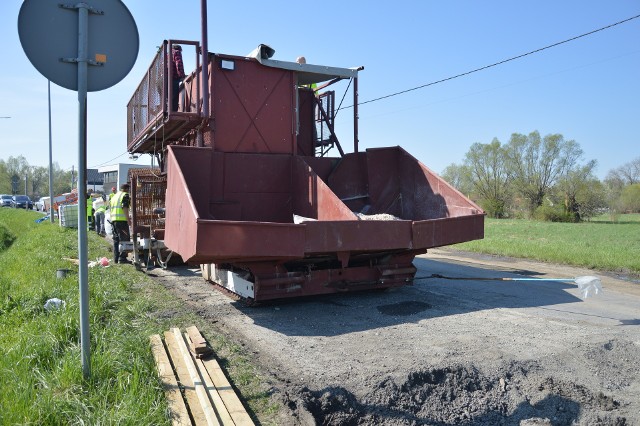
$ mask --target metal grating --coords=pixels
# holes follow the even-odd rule
[[[166,175],[161,175],[159,169],[129,169],[129,178],[132,184],[131,193],[135,209],[133,219],[133,226],[136,231],[153,236],[153,232],[159,229],[164,229],[164,218],[154,213],[154,208],[165,208],[165,200],[167,184],[167,180]]]
[[[127,121],[127,141],[129,143],[138,138],[148,125],[152,121],[163,111],[163,103],[165,80],[163,71],[165,66],[164,56],[164,45],[157,53],[147,73],[133,95],[127,107],[128,120]]]
[[[334,110],[335,106],[335,91],[328,91],[318,95],[315,111],[316,141],[315,139],[316,156],[321,157],[325,155],[330,149],[334,147],[335,139],[332,133],[331,128],[333,130],[335,114]]]
[[[165,40],[155,56],[144,77],[135,91],[127,106],[127,148],[128,152],[145,153],[156,153],[156,141],[160,140],[164,143],[177,143],[202,121],[200,114],[201,99],[200,94],[200,71],[199,54],[200,50],[198,42],[185,40]],[[170,57],[168,53],[172,46],[177,44],[184,46],[192,46],[195,57],[196,69],[184,79],[176,96],[180,99],[178,109],[174,111],[168,110],[169,85],[171,74],[168,61]]]

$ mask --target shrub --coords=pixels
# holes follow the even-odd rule
[[[480,201],[480,205],[485,211],[488,217],[495,218],[502,218],[506,217],[506,209],[505,202],[500,200],[491,199],[485,200]]]
[[[555,205],[543,204],[537,208],[534,212],[534,218],[537,220],[555,222],[576,222],[578,221],[574,213],[567,212],[564,207],[559,205]]]
[[[0,224],[0,252],[1,252],[7,249],[15,240],[15,235],[10,232],[4,225]]]

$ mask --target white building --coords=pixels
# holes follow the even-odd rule
[[[104,166],[99,168],[98,172],[103,174],[103,185],[105,193],[109,193],[112,187],[115,187],[117,191],[123,183],[127,182],[129,169],[149,168],[152,166],[145,164],[140,164],[121,163],[117,164]]]

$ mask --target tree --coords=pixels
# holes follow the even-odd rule
[[[49,183],[48,179],[49,175],[48,167],[38,166],[32,166],[30,175],[31,189],[34,199],[39,197],[44,194],[48,195]]]
[[[70,192],[71,190],[71,171],[66,171],[60,168],[56,161],[53,163],[54,195],[57,195]]]
[[[507,168],[505,162],[506,157],[504,149],[498,139],[494,138],[492,142],[488,144],[476,143],[472,145],[465,157],[465,166],[469,171],[474,188],[481,200],[480,203],[490,217],[500,218],[506,216],[506,207],[509,196],[509,192],[508,188],[509,178]]]
[[[509,176],[520,196],[526,200],[529,211],[532,215],[536,208],[542,205],[545,196],[560,178],[575,167],[582,156],[583,152],[577,143],[572,140],[566,141],[561,134],[550,134],[542,138],[537,130],[527,135],[513,133],[504,151],[506,158]]]
[[[617,168],[610,171],[605,179],[610,184],[621,188],[625,186],[640,183],[640,157],[639,157]]]
[[[591,180],[586,181],[582,188],[578,193],[576,197],[578,202],[580,217],[583,220],[587,220],[601,213],[607,206],[607,192],[605,187],[600,180],[594,178]]]
[[[18,186],[18,193],[23,193],[25,183],[24,178],[27,177],[28,189],[29,195],[33,197],[44,196],[48,196],[49,192],[48,175],[49,174],[48,167],[38,166],[30,166],[25,157],[21,155],[17,157],[10,157],[5,161],[0,158],[0,193],[5,194],[12,194],[12,186],[11,182],[13,176],[18,176],[20,184]],[[56,195],[71,192],[71,171],[66,171],[60,168],[57,162],[52,163],[54,185],[53,192]]]
[[[25,157],[21,155],[17,157],[9,157],[6,162],[6,167],[9,179],[11,190],[7,193],[13,193],[14,188],[11,184],[11,180],[15,177],[19,178],[19,183],[16,189],[16,193],[20,194],[26,191],[24,181],[25,183],[25,178],[30,179],[30,167]]]
[[[0,194],[11,194],[11,178],[8,172],[6,164],[4,160],[0,160]]]
[[[629,185],[624,188],[620,197],[620,205],[622,211],[633,212],[640,212],[640,183],[638,183]]]
[[[471,194],[473,187],[473,183],[468,169],[466,166],[453,163],[448,166],[445,169],[441,174],[442,178],[462,193],[468,196]]]
[[[639,157],[617,168],[610,170],[605,179],[605,183],[608,190],[608,201],[610,210],[615,214],[630,210],[629,206],[633,206],[633,196],[630,197],[634,190],[627,190],[627,188],[640,183],[640,157]]]
[[[600,213],[608,206],[607,190],[604,184],[598,179],[593,174],[590,170],[595,160],[586,165],[578,168],[568,173],[555,187],[557,196],[556,201],[562,204],[565,220],[578,222],[577,221],[587,220]]]
[[[28,175],[30,167],[25,157],[21,155],[17,157],[10,156],[6,162],[7,171],[10,176],[16,175],[22,178]]]
[[[596,160],[592,160],[583,166],[577,166],[567,171],[559,180],[557,186],[558,190],[562,193],[564,200],[565,212],[572,217],[575,222],[581,221],[581,213],[586,213],[581,210],[582,199],[587,199],[590,188],[597,179],[593,176],[593,172],[597,164]]]

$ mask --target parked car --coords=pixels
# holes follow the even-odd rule
[[[12,196],[8,194],[1,194],[0,197],[0,205],[3,207],[11,207],[12,203]]]
[[[50,197],[41,197],[39,200],[34,203],[34,206],[37,211],[45,212],[44,211],[48,210]]]
[[[14,195],[12,199],[12,201],[11,206],[15,208],[33,209],[33,204],[31,200],[28,196],[24,195]]]

